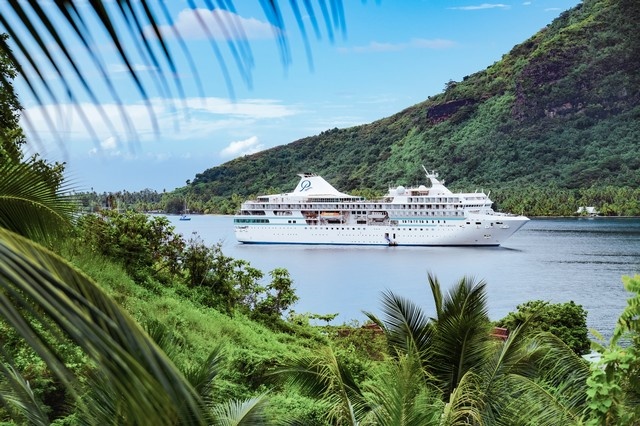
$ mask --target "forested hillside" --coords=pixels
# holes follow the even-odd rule
[[[334,129],[275,148],[234,160],[196,175],[188,191],[198,197],[259,194],[271,190],[291,190],[297,181],[297,173],[304,171],[321,174],[338,188],[347,191],[368,189],[383,190],[389,185],[416,183],[423,180],[421,165],[438,170],[452,187],[474,189],[481,186],[505,191],[532,186],[570,190],[609,186],[635,188],[640,184],[640,158],[638,154],[640,131],[640,35],[637,30],[640,19],[640,2],[633,0],[585,0],[582,4],[564,13],[544,29],[514,48],[493,65],[458,82],[450,81],[443,92],[388,118],[354,128]]]

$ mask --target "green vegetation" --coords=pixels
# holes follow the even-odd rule
[[[590,341],[588,337],[586,323],[587,313],[582,307],[572,302],[553,304],[536,299],[517,306],[517,311],[509,314],[497,323],[498,326],[513,330],[527,322],[527,329],[551,333],[560,339],[572,349],[577,355],[584,355],[590,351]]]
[[[391,291],[382,295],[383,315],[364,327],[310,326],[309,317],[331,321],[331,316],[287,314],[297,299],[288,272],[277,267],[266,276],[247,262],[226,257],[218,246],[206,247],[196,236],[186,242],[177,237],[166,219],[129,212],[106,211],[73,220],[73,204],[63,193],[62,165],[21,157],[22,132],[17,126],[18,105],[7,81],[14,74],[1,55],[0,121],[0,420],[12,424],[159,424],[452,425],[456,424],[631,425],[640,423],[640,275],[622,278],[626,289],[632,294],[608,344],[594,344],[603,357],[591,366],[577,355],[585,350],[584,310],[572,303],[553,305],[538,300],[524,304],[500,322],[511,329],[506,341],[493,336],[487,310],[485,283],[463,278],[446,294],[435,276],[428,277],[436,312],[429,312]],[[337,175],[344,187],[374,188],[377,177],[414,178],[411,159],[424,155],[424,137],[451,136],[437,141],[453,161],[452,175],[468,166],[485,171],[488,182],[499,177],[480,156],[484,148],[468,139],[508,135],[505,129],[488,125],[484,118],[502,114],[501,127],[533,122],[537,112],[554,119],[575,107],[538,110],[560,93],[570,93],[561,79],[547,87],[537,79],[558,77],[567,66],[561,61],[580,55],[580,50],[556,51],[578,35],[594,36],[601,51],[613,50],[619,58],[613,73],[600,75],[606,89],[633,87],[635,77],[617,72],[638,66],[625,49],[638,48],[633,39],[613,44],[617,34],[599,31],[603,16],[621,18],[615,30],[628,31],[640,15],[634,1],[591,1],[566,14],[526,45],[515,47],[530,56],[505,58],[501,63],[460,83],[450,82],[440,104],[432,104],[429,114],[408,120],[406,111],[372,134],[376,124],[346,131],[328,131],[320,142],[350,134],[357,143],[337,146],[346,153],[357,146],[358,157],[343,157],[351,173]],[[602,94],[592,88],[580,94],[588,113],[606,118],[626,109],[633,96],[623,93],[593,112],[591,102]],[[610,203],[614,212],[633,192],[606,186],[581,189],[585,201],[600,197]],[[262,181],[239,180],[247,192],[278,185],[277,175],[264,175]],[[633,161],[620,150],[619,158],[629,169],[619,168],[622,183],[633,183]],[[519,202],[542,204],[544,197],[576,188],[558,183],[558,187]],[[555,160],[562,151],[537,151],[532,144],[531,162]],[[177,199],[193,190],[206,194],[212,186],[198,181]],[[282,174],[288,156],[281,157],[270,173]],[[238,183],[239,174],[220,181],[217,189]],[[522,92],[542,88],[537,99],[521,98]],[[476,85],[494,96],[474,98]],[[380,169],[369,168],[379,157],[388,160]],[[284,151],[273,150],[256,157],[265,160]],[[517,196],[503,197],[503,203],[518,202]],[[376,140],[388,138],[395,142],[379,145]],[[105,205],[117,208],[116,196]],[[560,58],[550,62],[535,62],[542,58]],[[492,140],[513,144],[514,138]],[[603,185],[614,184],[601,174]],[[512,87],[508,75],[518,77]],[[597,64],[597,49],[590,58]],[[393,137],[399,127],[402,137]]]
[[[571,215],[581,206],[595,206],[606,215],[640,215],[640,160],[636,154],[640,133],[640,63],[637,59],[640,42],[636,24],[640,18],[640,3],[630,0],[585,0],[486,69],[447,85],[444,92],[388,118],[353,128],[333,129],[285,145],[231,161],[198,174],[179,194],[188,194],[194,205],[207,205],[206,211],[224,213],[237,209],[239,204],[230,202],[232,196],[237,200],[253,195],[291,190],[295,186],[297,172],[310,171],[320,174],[341,191],[382,191],[390,185],[407,185],[424,181],[421,165],[438,170],[452,188],[470,190],[480,188],[491,189],[499,208],[529,215]],[[620,190],[620,197],[610,195]]]
[[[571,303],[553,306],[540,301],[527,303],[499,323],[513,324],[506,342],[491,336],[492,324],[487,316],[485,284],[464,278],[445,295],[436,277],[428,276],[437,311],[429,313],[393,292],[383,294],[383,317],[370,317],[378,327],[311,326],[303,315],[284,315],[296,300],[286,270],[272,270],[269,283],[262,284],[263,274],[246,263],[224,256],[218,246],[206,247],[197,237],[177,245],[172,230],[163,218],[113,212],[81,218],[74,238],[58,239],[55,246],[74,266],[48,253],[45,265],[92,300],[102,300],[90,312],[101,306],[99,318],[120,318],[109,331],[113,339],[119,330],[139,330],[128,337],[128,345],[154,341],[153,346],[130,346],[128,351],[162,350],[165,368],[195,399],[193,409],[212,422],[241,411],[247,424],[275,424],[287,419],[305,424],[448,425],[464,420],[484,424],[515,424],[527,420],[536,424],[585,424],[623,424],[597,422],[601,416],[637,422],[637,414],[629,409],[637,385],[627,373],[637,365],[635,353],[617,346],[624,331],[617,331],[610,347],[601,347],[606,369],[591,368],[568,345],[582,348],[581,336],[587,335],[582,308]],[[82,324],[82,317],[64,316],[70,323],[39,315],[24,317],[64,364],[41,362],[30,341],[7,316],[1,324],[4,363],[0,383],[3,405],[0,418],[21,422],[38,415],[40,423],[76,424],[114,419],[126,424],[145,417],[153,404],[162,403],[165,409],[157,415],[163,424],[176,424],[184,414],[168,399],[166,384],[155,383],[160,401],[140,406],[137,380],[152,380],[143,364],[124,383],[118,368],[101,369],[105,360],[98,353],[99,334],[88,340],[80,338],[91,331],[79,327],[69,334],[65,327]],[[3,232],[2,247],[19,243],[33,255],[44,256],[41,248]],[[620,321],[621,326],[633,329],[637,317],[634,298]],[[98,238],[119,233],[119,239],[109,239],[110,251],[95,245]],[[179,253],[176,270],[167,267],[167,253]],[[625,280],[628,289],[637,293],[639,277]],[[26,304],[33,294],[25,283],[23,300]],[[611,408],[604,394],[610,395],[616,409]],[[631,340],[636,346],[640,340],[634,333]],[[0,264],[9,267],[12,263],[2,258]],[[527,315],[534,308],[538,315]],[[144,332],[133,321],[144,325]],[[128,386],[127,393],[117,386]],[[133,408],[125,401],[136,401]]]

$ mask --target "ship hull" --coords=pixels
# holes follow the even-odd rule
[[[236,225],[235,236],[239,242],[249,244],[294,244],[317,245],[351,245],[416,246],[499,246],[528,221],[526,217],[500,218],[491,217],[486,219],[476,219],[444,220],[440,223],[415,224],[399,226],[373,225],[362,226],[356,225],[341,225],[310,226],[305,224],[273,223],[258,225]]]

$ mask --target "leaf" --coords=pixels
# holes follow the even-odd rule
[[[54,336],[60,333],[83,349],[120,397],[126,418],[141,424],[173,424],[176,419],[186,424],[201,424],[204,418],[201,401],[194,390],[166,356],[129,315],[124,311],[90,279],[61,258],[37,244],[0,227],[0,314],[8,324],[15,329],[47,364],[58,378],[73,392],[73,378],[55,349],[34,326],[38,324]]]

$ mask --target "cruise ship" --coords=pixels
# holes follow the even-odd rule
[[[310,173],[299,174],[300,180],[293,192],[259,196],[255,199],[242,203],[240,212],[234,216],[235,236],[240,243],[267,244],[387,245],[392,246],[499,246],[528,221],[528,217],[492,211],[492,202],[484,192],[462,193],[452,193],[438,177],[438,173],[425,171],[430,186],[392,187],[382,199],[372,200],[340,192],[320,176]]]

